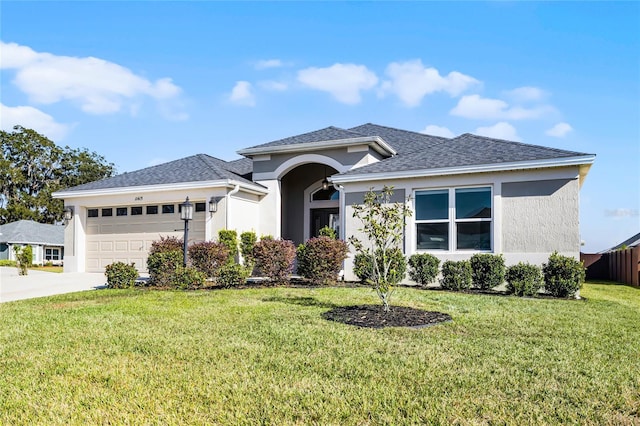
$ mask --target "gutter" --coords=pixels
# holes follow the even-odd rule
[[[255,195],[265,195],[269,193],[269,189],[259,184],[251,184],[228,179],[223,180],[192,182],[184,182],[168,184],[141,186],[121,187],[72,191],[58,191],[53,193],[52,197],[56,199],[66,199],[110,195],[118,195],[130,193],[149,192],[159,192],[171,190],[180,190],[223,187],[234,187],[238,186]]]

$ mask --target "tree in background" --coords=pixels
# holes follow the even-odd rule
[[[107,162],[103,156],[85,149],[73,149],[67,146],[61,148],[46,137],[33,130],[16,125],[12,132],[0,131],[1,148],[0,153],[0,224],[7,223],[23,219],[46,223],[53,223],[63,218],[63,202],[52,198],[51,194],[56,191],[113,176],[115,171],[113,164]]]

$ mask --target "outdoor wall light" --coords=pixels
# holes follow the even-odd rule
[[[180,205],[181,207],[180,218],[184,221],[183,254],[183,266],[186,267],[187,263],[187,257],[188,233],[189,229],[188,227],[188,223],[193,217],[193,212],[194,206],[190,201],[189,203],[189,198],[187,195],[185,202]]]
[[[73,207],[69,206],[64,209],[64,220],[69,221],[73,218],[74,211]]]
[[[218,206],[218,198],[214,197],[211,197],[208,204],[209,211],[210,213],[214,213],[217,212]]]

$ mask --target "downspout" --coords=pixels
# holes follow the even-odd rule
[[[340,225],[340,235],[337,237],[347,242],[346,235],[346,217],[345,219],[346,211],[346,201],[345,197],[344,186],[339,184],[333,183],[334,187],[340,192],[339,203]],[[345,259],[342,262],[342,275],[341,277],[344,282],[345,276]]]
[[[232,190],[226,194],[225,199],[225,229],[228,229],[229,214],[230,196],[237,193],[240,189],[240,185],[236,184],[233,190]]]

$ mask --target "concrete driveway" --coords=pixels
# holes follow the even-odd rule
[[[33,270],[29,270],[28,276],[19,276],[16,267],[0,267],[0,303],[5,302],[74,292],[94,289],[103,287],[106,283],[106,277],[101,273],[56,273]]]

